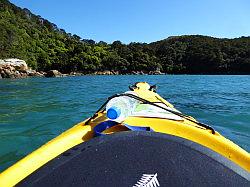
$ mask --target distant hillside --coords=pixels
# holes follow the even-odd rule
[[[154,50],[155,54],[158,58],[161,63],[163,68],[166,71],[183,72],[192,74],[201,73],[209,74],[220,73],[231,73],[236,74],[240,73],[245,74],[250,74],[250,37],[244,37],[233,39],[221,39],[204,36],[195,35],[197,36],[189,36],[171,37],[167,39],[149,44],[150,47]]]
[[[150,71],[160,70],[167,73],[207,74],[250,74],[250,37],[243,37],[235,39],[220,39],[204,36],[194,35],[196,36],[184,36],[170,37],[166,39],[148,44],[144,43],[131,43],[127,45],[123,44],[118,40],[110,44],[103,42],[96,43],[92,40],[81,39],[79,36],[66,33],[63,29],[59,29],[56,25],[41,17],[33,14],[27,9],[22,9],[12,4],[7,0],[0,0],[0,59],[9,58],[17,58],[25,60],[33,69],[46,71],[52,69],[57,69],[65,74],[74,71],[89,73],[96,71],[112,70],[121,73],[130,73],[133,71],[142,71],[146,73]]]

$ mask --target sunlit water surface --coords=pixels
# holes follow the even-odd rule
[[[211,76],[171,75],[149,76],[140,75],[142,76],[90,76],[55,78],[37,78],[9,80],[0,80],[0,172],[49,140],[55,137],[78,122],[83,120],[93,114],[108,96],[128,90],[128,86],[139,81],[146,81],[152,84],[157,84],[159,94],[174,104],[177,109],[198,119],[199,121],[210,124],[219,132],[236,143],[249,152],[250,150],[250,76]]]

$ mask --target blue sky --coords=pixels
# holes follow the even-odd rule
[[[79,35],[81,38],[92,39],[96,41],[105,41],[110,43],[116,40],[120,40],[124,43],[137,42],[151,42],[160,40],[172,36],[198,34],[222,38],[233,38],[243,36],[250,36],[250,0],[157,0],[70,0],[9,0],[14,4],[23,8],[27,8],[35,14],[43,17],[56,24],[59,28],[63,28],[68,32]]]

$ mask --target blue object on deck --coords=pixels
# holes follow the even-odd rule
[[[112,107],[108,109],[107,113],[107,117],[110,119],[115,119],[119,117],[121,113],[121,110],[119,108],[115,107]]]
[[[107,121],[105,121],[95,126],[94,129],[95,136],[100,136],[105,134],[102,134],[102,132],[109,128],[110,128],[118,124],[118,122],[113,121],[109,120]]]
[[[105,121],[99,124],[94,127],[94,131],[96,138],[97,136],[106,135],[101,132],[105,131],[107,129],[108,129],[120,123],[110,120],[107,121]],[[132,131],[149,131],[154,132],[154,130],[149,127],[133,126],[127,125],[129,124],[124,124],[124,126],[125,126]]]

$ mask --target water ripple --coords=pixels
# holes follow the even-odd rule
[[[222,134],[235,142],[250,152],[250,83],[250,76],[196,76],[178,75],[156,76],[93,76],[54,78],[49,79],[39,78],[12,80],[0,80],[0,167],[0,171],[7,167],[25,155],[59,134],[73,125],[85,119],[98,109],[101,104],[111,95],[123,92],[127,90],[129,85],[139,81],[146,81],[152,84],[158,84],[158,93],[175,105],[178,109],[187,114],[194,116],[199,120],[206,123],[211,124]]]

